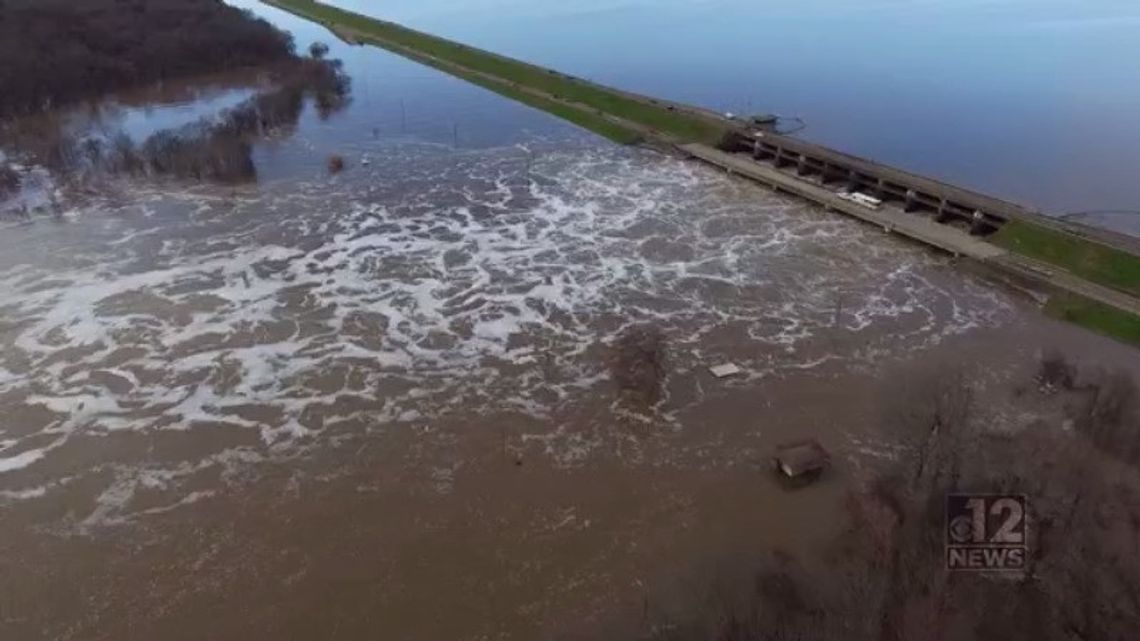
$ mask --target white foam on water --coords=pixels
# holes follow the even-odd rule
[[[49,487],[45,485],[21,490],[4,490],[0,491],[0,498],[6,499],[12,501],[18,501],[39,498],[43,497],[47,492]]]
[[[6,472],[23,468],[31,464],[40,459],[45,455],[43,449],[35,449],[23,452],[17,455],[5,458],[0,458],[0,473]]]
[[[266,457],[314,445],[327,425],[357,420],[373,429],[391,423],[514,412],[547,420],[608,391],[606,348],[623,328],[644,322],[660,325],[668,336],[672,376],[701,371],[707,363],[730,359],[747,370],[734,387],[768,376],[870,358],[876,348],[921,349],[949,335],[1000,322],[1011,309],[1002,296],[949,271],[944,260],[855,224],[681,161],[642,151],[615,148],[538,154],[528,174],[515,149],[454,153],[402,145],[352,178],[262,187],[262,191],[221,198],[198,191],[140,194],[146,205],[135,230],[123,230],[94,269],[65,269],[46,264],[15,265],[0,273],[0,293],[12,331],[0,350],[0,392],[47,409],[57,417],[45,429],[63,436],[126,430],[154,436],[207,425],[260,432]],[[600,442],[555,423],[546,433],[526,436],[566,465],[585,459]],[[100,500],[95,521],[122,519],[135,487],[152,477],[122,469]],[[649,419],[678,427],[679,408],[668,394]],[[50,458],[50,446],[12,457],[8,469],[19,469]],[[27,374],[14,375],[4,355],[27,364]],[[821,338],[838,332],[847,337],[836,347]],[[616,405],[609,417],[631,419]],[[167,483],[186,477],[177,467]]]
[[[113,464],[98,467],[97,471],[111,470],[114,480],[95,498],[95,509],[77,524],[80,531],[87,531],[95,527],[125,523],[148,514],[158,514],[205,499],[214,494],[215,490],[195,490],[185,493],[166,505],[146,508],[142,510],[131,510],[131,502],[140,490],[176,490],[182,481],[206,470],[220,469],[222,478],[229,478],[240,473],[242,468],[254,465],[264,460],[264,456],[247,448],[239,447],[216,453],[194,462],[186,462],[166,467],[152,465],[144,466],[132,466]]]
[[[60,438],[53,441],[48,445],[38,448],[29,449],[11,456],[0,458],[0,473],[23,469],[44,458],[48,452],[63,444],[66,438]]]

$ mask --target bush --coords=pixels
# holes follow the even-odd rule
[[[1077,368],[1068,361],[1063,353],[1052,351],[1043,355],[1040,361],[1036,379],[1040,386],[1044,388],[1069,390],[1073,389]]]
[[[247,182],[257,179],[252,157],[253,143],[265,136],[287,131],[296,126],[307,97],[311,98],[321,113],[325,116],[348,103],[349,84],[337,61],[297,59],[277,67],[273,80],[275,88],[262,92],[215,117],[207,117],[185,126],[158,132],[138,144],[122,131],[104,143],[96,139],[79,140],[75,132],[58,125],[37,130],[39,135],[29,152],[42,164],[60,173],[73,173],[91,169],[103,169],[115,173],[141,174],[228,183]],[[29,146],[26,138],[20,144],[21,148]]]
[[[310,56],[315,59],[320,60],[324,58],[329,51],[328,45],[322,42],[315,42],[310,45],[309,50]]]

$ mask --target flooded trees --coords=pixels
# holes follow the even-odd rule
[[[249,181],[256,177],[256,169],[252,160],[252,146],[248,140],[241,137],[228,135],[223,131],[206,129],[199,132],[192,132],[188,135],[170,131],[160,132],[149,138],[141,148],[141,156],[145,159],[148,169],[155,174],[224,183],[236,183]]]
[[[1127,372],[1119,371],[1110,372],[1098,371],[1093,374],[1083,388],[1085,399],[1079,406],[1075,419],[1077,427],[1099,447],[1108,454],[1133,465],[1140,465],[1140,392],[1135,381]]]
[[[83,0],[6,0],[0,13],[0,69],[0,116],[9,117],[39,111],[130,87],[192,75],[285,61],[294,56],[292,37],[247,12],[214,0]]]
[[[302,61],[293,76],[292,84],[301,87],[313,100],[319,117],[323,120],[347,106],[351,93],[350,79],[342,70],[341,60],[327,60],[321,59]]]
[[[339,61],[326,59],[327,45],[311,47],[312,58],[296,56],[292,37],[249,13],[214,0],[158,0],[151,2],[100,0],[79,3],[62,0],[8,0],[0,14],[0,81],[0,119],[10,120],[2,133],[4,143],[70,183],[97,186],[107,172],[229,183],[250,182],[258,177],[251,150],[259,139],[294,129],[308,99],[323,120],[348,105],[350,82]],[[101,103],[79,109],[94,123],[86,129],[70,125],[72,110],[53,110],[63,105],[142,84],[249,66],[260,66],[273,87],[228,110],[187,125],[155,133],[140,141],[110,127],[100,130]],[[0,166],[0,193],[13,190],[16,181]],[[36,118],[14,118],[43,110]]]
[[[1061,352],[1051,351],[1042,355],[1036,376],[1036,380],[1042,391],[1072,390],[1076,376],[1076,368]]]
[[[852,578],[843,590],[878,621],[878,639],[1012,639],[1127,638],[1128,620],[1140,620],[1140,555],[1132,544],[1140,533],[1140,505],[1136,470],[1108,468],[1093,439],[1059,429],[1059,425],[1033,424],[1011,433],[992,429],[977,404],[973,387],[962,373],[935,367],[933,375],[908,377],[894,420],[914,431],[905,455],[850,501],[852,526],[836,557],[834,571]],[[1026,495],[1031,506],[1030,557],[1024,572],[991,577],[952,574],[943,567],[946,494],[958,492]],[[1052,389],[1080,389],[1075,368],[1062,357],[1047,354],[1038,373],[1042,396],[1053,395]],[[1130,378],[1119,373],[1111,385],[1105,381],[1100,425],[1116,425],[1121,398],[1129,398]]]
[[[180,127],[159,131],[140,141],[134,140],[123,131],[103,131],[94,136],[88,131],[68,127],[66,117],[40,119],[44,122],[33,131],[17,138],[14,143],[35,160],[57,174],[98,178],[103,173],[175,178],[224,183],[250,182],[258,177],[252,154],[254,143],[267,137],[288,135],[296,126],[308,99],[324,118],[347,105],[349,100],[350,83],[336,60],[301,59],[276,69],[269,79],[273,86],[227,110]]]
[[[664,641],[717,639],[739,641],[791,640],[968,641],[998,638],[1013,641],[1132,640],[1140,615],[1140,471],[1124,453],[1133,451],[1138,427],[1136,385],[1127,373],[1081,372],[1061,356],[1046,355],[1034,377],[1041,386],[1028,403],[1040,405],[1048,399],[1077,412],[1078,430],[1064,430],[1057,424],[1032,423],[1014,431],[992,429],[976,382],[964,371],[931,362],[892,378],[881,420],[905,445],[898,458],[849,494],[844,502],[846,529],[829,547],[822,564],[801,565],[777,553],[761,559],[736,559],[693,594],[689,603],[648,621],[642,638]],[[947,493],[1025,494],[1029,508],[1029,555],[1022,571],[996,573],[955,573],[945,568]]]
[[[945,364],[929,364],[914,371],[901,373],[883,401],[883,423],[889,434],[903,444],[909,453],[901,462],[898,472],[907,476],[907,484],[915,491],[928,491],[940,485],[954,486],[974,427],[975,397],[967,373],[960,368]]]

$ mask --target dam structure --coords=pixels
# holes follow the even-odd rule
[[[458,77],[522,103],[541,109],[622,144],[645,144],[701,162],[852,217],[959,258],[964,263],[1019,288],[1047,294],[1046,312],[1140,347],[1140,239],[1060,221],[1033,209],[773,131],[762,122],[721,114],[704,108],[628,92],[311,0],[261,0],[267,4],[326,26],[337,37],[353,45],[371,44]]]

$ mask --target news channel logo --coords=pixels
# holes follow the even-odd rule
[[[1024,570],[1028,554],[1027,543],[1027,501],[1024,495],[966,494],[949,494],[946,499],[946,561],[948,570],[995,571],[1015,571]]]

